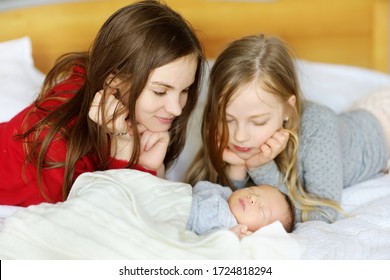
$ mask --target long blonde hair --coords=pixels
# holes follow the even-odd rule
[[[264,90],[277,96],[290,112],[290,118],[284,127],[289,131],[290,135],[286,148],[274,159],[283,176],[282,181],[286,186],[289,196],[295,207],[302,209],[302,219],[306,221],[309,211],[319,211],[327,218],[331,217],[318,206],[327,206],[342,211],[339,205],[333,201],[316,197],[306,192],[299,179],[298,168],[298,156],[300,125],[302,110],[302,101],[292,53],[278,37],[268,37],[261,34],[256,36],[247,36],[233,42],[219,55],[211,69],[207,101],[204,111],[201,130],[203,144],[186,174],[186,182],[194,184],[201,179],[234,187],[226,172],[226,164],[223,160],[223,151],[228,143],[229,133],[226,122],[226,107],[238,88],[256,80],[260,81]],[[296,98],[295,108],[288,104],[288,100],[293,94]]]

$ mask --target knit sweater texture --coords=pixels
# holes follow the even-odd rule
[[[212,183],[208,181],[200,181],[195,184],[193,188],[192,199],[192,204],[189,218],[187,224],[186,229],[194,232],[199,235],[211,233],[216,230],[223,229],[227,230],[238,224],[230,209],[228,203],[228,199],[232,193],[232,190],[228,187],[224,187],[220,185]]]

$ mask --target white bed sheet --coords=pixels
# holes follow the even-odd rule
[[[51,258],[60,259],[74,258],[81,259],[110,259],[125,258],[152,259],[176,258],[185,259],[195,258],[218,259],[252,259],[296,259],[329,260],[346,259],[351,260],[390,259],[390,175],[385,175],[356,185],[344,190],[342,204],[351,217],[341,219],[332,224],[319,221],[314,221],[298,224],[293,233],[287,234],[280,224],[273,224],[240,242],[228,232],[221,232],[208,237],[197,237],[183,230],[190,204],[190,189],[184,184],[167,181],[137,171],[115,170],[88,174],[77,182],[71,196],[70,201],[76,196],[84,198],[84,202],[76,201],[69,207],[47,205],[25,209],[21,207],[0,206],[0,214],[3,218],[12,215],[20,209],[24,209],[13,217],[5,228],[6,232],[0,231],[0,256],[6,259],[12,258],[43,259]],[[147,248],[140,248],[134,245],[134,238],[147,244],[153,244],[154,248],[160,248],[157,253]],[[137,214],[123,214],[134,208]],[[125,239],[127,235],[132,236],[129,241]],[[159,233],[164,232],[163,238]],[[16,246],[11,244],[24,244]]]
[[[279,221],[240,241],[233,233],[227,230],[218,231],[209,235],[199,236],[185,229],[191,207],[192,189],[190,185],[164,180],[141,171],[123,169],[81,174],[76,181],[66,202],[54,204],[45,203],[19,210],[6,220],[0,234],[0,259],[177,259],[181,260],[188,259],[300,259],[306,244],[294,236],[289,236]]]
[[[372,180],[366,181],[346,189],[343,192],[342,206],[347,210],[350,216],[346,218],[342,218],[331,224],[320,221],[312,221],[299,224],[292,234],[298,236],[307,241],[307,248],[305,252],[302,256],[302,259],[322,260],[329,259],[333,260],[340,259],[361,260],[372,259],[377,260],[379,259],[386,260],[390,259],[390,175],[385,175]]]

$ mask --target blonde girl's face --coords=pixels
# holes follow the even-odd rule
[[[137,123],[142,125],[148,130],[154,132],[163,132],[168,131],[174,119],[181,115],[183,109],[187,101],[189,88],[194,83],[197,66],[197,57],[194,53],[152,70],[145,87],[137,100],[135,108],[135,114]],[[121,90],[125,91],[130,85],[125,83],[121,85]]]
[[[285,107],[284,103],[276,96],[263,90],[258,82],[253,82],[241,87],[233,96],[226,108],[226,119],[229,132],[229,137],[228,148],[242,159],[246,160],[260,152],[259,147],[263,144],[277,131],[282,128],[284,119],[286,118]]]
[[[234,191],[228,200],[230,210],[239,224],[247,225],[249,231],[255,231],[278,220],[282,222],[286,219],[285,215],[287,215],[289,206],[283,194],[277,189],[271,186],[265,185],[260,185],[241,189]]]

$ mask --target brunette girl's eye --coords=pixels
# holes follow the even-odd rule
[[[188,88],[186,89],[185,89],[180,93],[184,94],[188,94],[190,89]]]
[[[153,91],[155,95],[160,96],[162,96],[166,94],[165,90],[164,92],[157,91]]]

